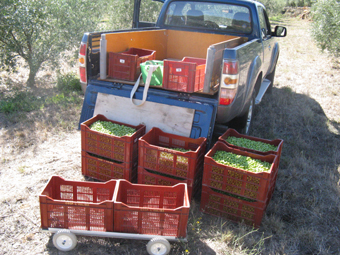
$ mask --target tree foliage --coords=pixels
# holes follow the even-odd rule
[[[284,7],[287,5],[286,0],[257,0],[257,1],[262,3],[266,8],[266,9],[270,15],[270,16],[278,14],[282,12]]]
[[[72,49],[75,45],[79,45],[81,39],[84,32],[88,30],[94,30],[101,14],[103,10],[100,5],[101,1],[81,0],[2,0],[0,4],[0,62],[1,66],[6,66],[8,71],[17,64],[19,56],[23,58],[28,66],[30,71],[27,85],[33,87],[36,74],[44,62],[57,63],[61,52],[67,50]]]
[[[105,16],[103,21],[100,25],[100,29],[103,30],[124,29],[132,27],[133,16],[134,4],[134,0],[112,0],[106,7],[106,11]],[[140,8],[140,21],[152,22],[156,22],[161,9],[163,3],[155,1],[149,0],[142,0]]]
[[[262,3],[270,14],[271,16],[273,15],[281,14],[285,7],[304,7],[306,6],[310,7],[312,3],[312,0],[258,0],[257,1]]]
[[[340,53],[340,29],[339,31],[340,23],[340,2],[335,0],[320,0],[313,5],[313,9],[312,13],[313,17],[312,29],[312,33],[319,47],[323,50],[328,50],[332,54],[338,57]]]
[[[155,1],[145,1],[145,0],[141,2],[140,19],[141,21],[152,22],[156,22],[160,12],[161,8],[163,5],[163,3]]]

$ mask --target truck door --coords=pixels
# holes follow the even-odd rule
[[[134,0],[134,7],[133,22],[132,26],[133,28],[154,27],[158,18],[159,14],[164,2],[164,0]]]
[[[258,12],[260,24],[261,32],[261,36],[263,44],[263,71],[264,75],[266,75],[270,66],[271,62],[274,43],[271,34],[271,29],[268,17],[265,10],[260,6],[258,6]]]

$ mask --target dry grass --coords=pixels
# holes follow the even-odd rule
[[[281,51],[275,85],[272,96],[268,95],[256,110],[256,118],[252,135],[269,139],[280,138],[284,140],[284,144],[275,192],[264,217],[260,228],[256,230],[244,225],[231,222],[199,212],[199,201],[193,201],[188,227],[188,243],[174,244],[172,254],[340,254],[340,205],[339,201],[340,129],[340,110],[338,106],[340,94],[340,67],[325,54],[321,54],[310,38],[308,21],[287,20],[288,36],[279,40]],[[9,115],[0,114],[0,234],[0,254],[65,254],[56,250],[52,243],[50,233],[40,231],[40,216],[38,196],[51,175],[59,175],[67,179],[85,180],[81,173],[80,134],[76,127],[80,114],[80,103],[66,109],[62,107],[49,107],[29,113],[17,113]],[[147,242],[116,239],[80,237],[76,250],[67,254],[146,254],[144,246]],[[51,83],[48,76],[40,79],[46,94],[53,87],[45,85]],[[1,93],[9,93],[6,84],[0,84]],[[13,82],[19,86],[24,77],[19,78]]]

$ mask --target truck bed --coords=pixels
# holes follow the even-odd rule
[[[207,50],[210,45],[225,41],[228,41],[232,39],[239,38],[234,36],[217,34],[210,34],[195,32],[173,30],[169,30],[159,29],[161,30],[141,31],[137,31],[125,32],[106,34],[107,46],[107,52],[119,52],[127,50],[129,48],[142,48],[156,51],[156,59],[160,60],[167,59],[181,59],[186,56],[201,58],[206,58]]]
[[[210,88],[214,86],[218,85],[216,79],[212,79],[220,76],[220,63],[221,59],[217,60],[215,56],[209,58],[209,53],[208,49],[222,44],[224,48],[233,48],[238,46],[247,41],[247,38],[228,35],[186,31],[162,29],[154,29],[150,30],[137,30],[120,31],[109,33],[105,33],[107,44],[107,53],[112,52],[116,53],[125,51],[130,48],[136,48],[147,49],[156,51],[156,60],[175,59],[179,60],[185,57],[203,58],[207,59],[206,68],[206,73],[205,86]],[[100,39],[102,34],[95,34],[90,34],[89,45],[91,49],[91,53],[90,58],[93,65],[89,73],[91,78],[95,78],[99,73]],[[113,80],[115,81],[127,84],[131,84],[131,82]],[[109,81],[113,81],[112,79],[105,79]],[[210,90],[207,87],[206,92]],[[217,62],[218,67],[215,66]],[[221,53],[219,57],[221,58]]]

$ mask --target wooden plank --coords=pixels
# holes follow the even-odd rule
[[[137,125],[142,124],[146,125],[146,133],[153,127],[157,127],[168,133],[189,137],[190,136],[195,110],[193,109],[146,101],[142,106],[136,106],[131,103],[129,98],[106,94],[102,93],[98,93],[94,111],[94,115],[101,114],[112,120],[132,125]],[[138,104],[139,104],[141,100],[133,100]]]

